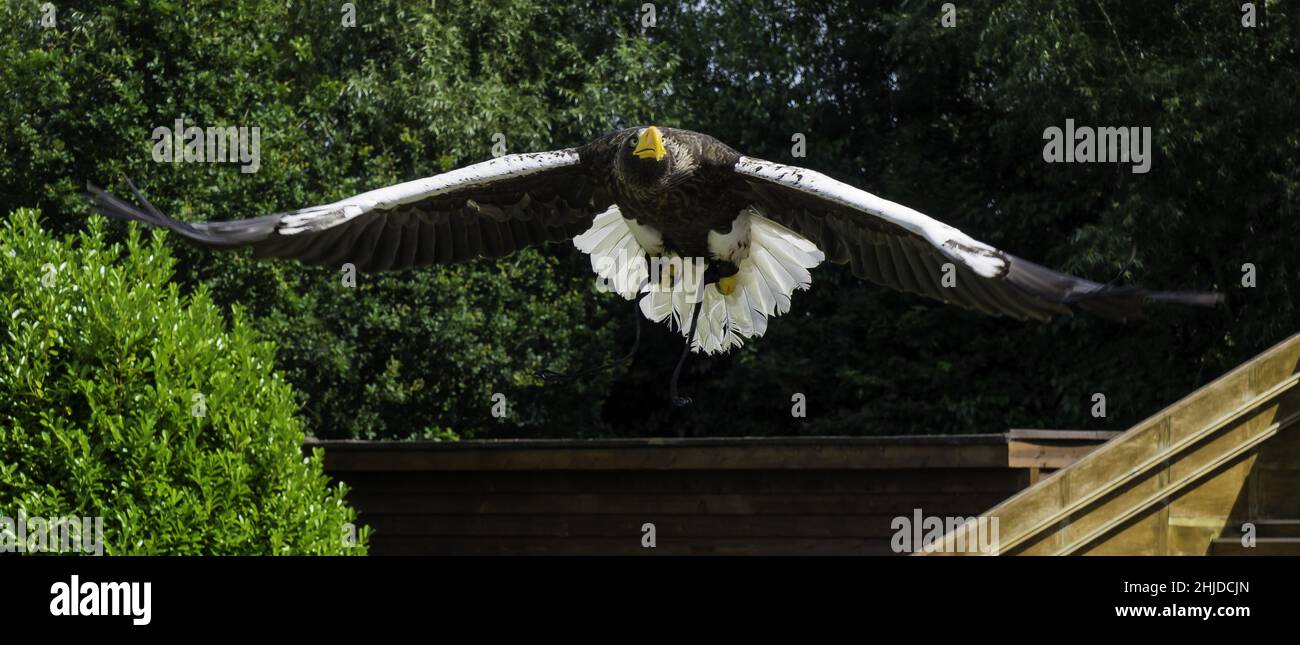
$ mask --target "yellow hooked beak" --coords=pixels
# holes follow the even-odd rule
[[[649,126],[642,133],[639,138],[633,153],[636,156],[643,159],[648,159],[652,158],[657,161],[661,160],[666,154],[661,133],[655,126]]]

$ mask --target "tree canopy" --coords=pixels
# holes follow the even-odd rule
[[[0,212],[35,206],[57,232],[83,230],[88,214],[79,192],[87,179],[121,192],[129,175],[162,210],[185,220],[247,217],[315,204],[488,158],[497,144],[513,152],[571,147],[624,124],[654,123],[707,132],[748,154],[815,169],[931,215],[1016,255],[1099,281],[1227,293],[1223,310],[1154,310],[1148,320],[1119,324],[1079,316],[1038,325],[991,318],[861,283],[839,267],[823,267],[766,336],[727,356],[690,360],[682,384],[697,403],[684,411],[667,407],[665,386],[682,343],[679,335],[643,322],[642,352],[631,367],[569,383],[545,384],[533,374],[537,368],[579,369],[612,360],[632,339],[631,306],[596,290],[586,258],[567,244],[449,269],[359,276],[355,289],[342,285],[338,271],[200,251],[174,241],[181,290],[205,288],[228,317],[238,304],[263,337],[275,340],[277,368],[295,387],[309,432],[324,437],[448,437],[875,434],[989,432],[1012,427],[1124,428],[1297,329],[1299,157],[1296,16],[1283,2],[1258,2],[1255,27],[1244,26],[1240,3],[1194,0],[1157,5],[1109,0],[958,2],[949,16],[943,2],[802,0],[654,3],[653,21],[640,0],[607,3],[374,1],[349,4],[138,0],[120,3],[55,3],[53,26],[39,0],[13,0],[0,7],[6,39],[0,43]],[[241,173],[237,164],[155,163],[151,131],[178,120],[202,126],[259,126],[262,158],[257,172]],[[1096,126],[1151,128],[1151,171],[1133,174],[1128,164],[1045,164],[1043,133],[1070,120]],[[788,413],[797,392],[807,397],[807,418]],[[1106,418],[1089,414],[1096,392],[1109,401]],[[508,403],[505,418],[493,416],[494,394]],[[792,154],[796,134],[806,142],[806,157]]]

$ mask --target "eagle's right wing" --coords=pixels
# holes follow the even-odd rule
[[[252,247],[256,256],[292,259],[311,264],[338,265],[351,262],[362,271],[399,270],[415,266],[459,262],[479,257],[498,258],[528,246],[570,239],[588,228],[594,216],[612,204],[606,169],[600,167],[603,139],[587,146],[548,152],[507,155],[440,174],[355,195],[332,203],[249,219],[188,223],[165,216],[131,186],[143,210],[94,186],[87,186],[92,203],[101,214],[120,219],[137,220],[168,229],[199,245],[221,249]]]

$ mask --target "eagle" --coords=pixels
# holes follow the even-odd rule
[[[88,184],[88,196],[95,210],[106,216],[163,227],[200,246],[223,250],[251,248],[254,255],[338,267],[349,263],[365,273],[503,257],[526,247],[568,241],[589,256],[600,288],[636,302],[642,316],[680,331],[686,338],[682,361],[688,352],[723,353],[765,333],[770,320],[791,310],[793,292],[811,287],[811,270],[826,261],[846,265],[857,278],[989,315],[1040,321],[1079,310],[1118,321],[1141,317],[1143,305],[1154,302],[1211,307],[1222,300],[1217,293],[1149,291],[1139,287],[1105,285],[1055,271],[993,247],[931,217],[808,169],[747,156],[704,133],[652,125],[617,130],[581,146],[552,151],[505,155],[440,174],[366,192],[326,204],[246,219],[190,223],[165,216],[127,181],[141,208]],[[688,401],[675,393],[680,359],[671,386],[673,403]]]

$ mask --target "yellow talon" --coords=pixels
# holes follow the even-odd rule
[[[724,296],[731,295],[735,290],[737,286],[738,280],[736,275],[732,275],[718,280],[717,287],[719,292]]]

